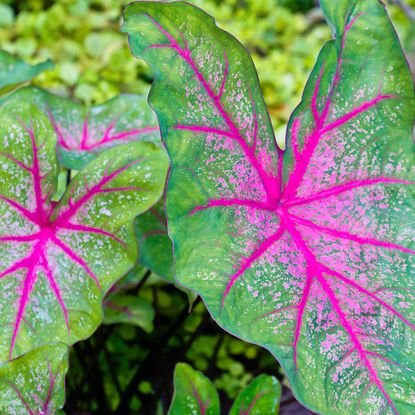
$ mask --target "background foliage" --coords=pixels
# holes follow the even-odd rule
[[[248,384],[254,376],[264,373],[273,374],[286,384],[281,371],[273,357],[263,349],[242,342],[221,331],[211,320],[202,303],[197,300],[189,306],[189,296],[155,275],[138,267],[128,275],[129,283],[122,288],[128,293],[140,297],[150,306],[141,325],[129,324],[102,325],[92,338],[77,345],[71,353],[70,371],[67,380],[67,399],[66,412],[70,414],[163,413],[162,407],[167,408],[171,399],[173,373],[175,362],[186,361],[212,379],[219,391],[222,410],[227,411],[240,390]],[[121,10],[126,1],[110,0],[2,0],[0,7],[0,48],[15,54],[31,63],[37,63],[49,58],[55,62],[54,69],[44,72],[34,80],[34,84],[58,94],[74,98],[85,104],[101,103],[123,92],[147,93],[152,77],[150,70],[142,63],[132,58],[124,35],[119,32]],[[235,35],[249,50],[256,64],[264,94],[279,140],[283,138],[288,117],[298,102],[306,80],[321,46],[329,37],[329,31],[314,0],[194,0],[193,2],[214,16],[220,26]],[[404,13],[399,0],[389,2],[388,7],[411,63],[415,65],[415,25],[410,10]],[[282,414],[303,413],[284,387],[281,409]],[[415,8],[415,0],[407,0],[405,4]]]

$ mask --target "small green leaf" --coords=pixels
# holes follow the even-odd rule
[[[130,295],[122,292],[117,292],[107,298],[104,302],[104,318],[103,323],[109,325],[118,323],[135,325],[143,328],[146,332],[151,333],[153,330],[153,321],[155,313],[152,305],[148,300],[134,295]]]
[[[68,369],[68,350],[67,346],[61,343],[55,343],[46,345],[32,350],[16,359],[0,365],[0,413],[6,415],[52,415],[56,413],[63,407],[65,400],[65,376]]]
[[[219,397],[216,389],[212,382],[200,372],[195,370],[185,363],[177,363],[174,374],[174,393],[172,402],[168,412],[168,415],[218,415],[220,412]]]
[[[149,269],[161,277],[169,281],[174,283],[173,268],[173,248],[172,243],[167,234],[167,223],[164,208],[164,197],[159,202],[147,211],[135,219],[135,228],[139,249],[139,262],[145,267]]]
[[[173,245],[168,235],[167,228],[167,220],[165,215],[164,202],[164,196],[160,201],[146,212],[138,216],[135,220],[135,231],[137,236],[137,240],[139,248],[139,263],[167,281],[174,284],[178,288],[187,294],[190,306],[191,306],[197,297],[197,294],[178,283],[174,278],[173,263]]]
[[[31,80],[42,72],[53,68],[54,64],[49,60],[36,65],[30,65],[17,57],[5,51],[0,50],[0,94],[5,92],[15,86],[24,82]]]
[[[279,405],[282,389],[280,384],[275,377],[266,375],[260,375],[251,382],[237,397],[228,415],[277,415],[278,413]]]
[[[6,28],[8,29],[12,27],[14,20],[15,17],[14,12],[11,6],[6,4],[0,4],[0,28]]]

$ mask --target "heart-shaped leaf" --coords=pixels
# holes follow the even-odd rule
[[[135,95],[120,95],[102,104],[90,107],[79,104],[70,99],[51,94],[44,90],[33,87],[28,87],[18,91],[10,96],[14,99],[22,99],[37,105],[47,113],[55,129],[58,139],[58,154],[61,162],[65,167],[76,170],[80,170],[101,152],[117,145],[135,141],[148,141],[156,143],[160,143],[160,136],[156,118],[154,113],[149,106],[146,97]]]
[[[199,9],[183,3],[138,2],[128,6],[125,13],[125,26],[133,53],[147,61],[155,73],[155,82],[150,95],[150,102],[157,113],[172,165],[167,194],[169,233],[174,243],[176,275],[179,282],[201,294],[216,321],[233,334],[266,347],[279,359],[287,374],[296,397],[313,410],[327,414],[408,414],[414,412],[414,274],[415,270],[414,193],[415,154],[412,133],[415,115],[414,85],[399,42],[382,4],[377,0],[321,0],[322,6],[335,35],[322,51],[305,90],[302,103],[293,115],[288,130],[287,151],[277,150],[253,64],[245,50],[235,39],[215,26],[213,20]]]
[[[0,303],[0,320],[3,328],[0,337],[0,361],[17,356],[36,346],[52,341],[60,341],[70,344],[91,334],[100,322],[102,315],[101,301],[109,287],[132,267],[136,259],[136,245],[132,221],[134,217],[151,207],[162,195],[168,162],[165,152],[151,143],[139,142],[118,146],[103,153],[76,176],[58,204],[49,199],[56,193],[58,166],[55,153],[56,136],[51,123],[40,110],[25,101],[9,101],[0,108],[0,162],[0,212],[2,219],[0,226],[0,286],[3,293]]]
[[[4,93],[9,89],[19,84],[30,80],[38,75],[42,72],[53,68],[54,64],[49,60],[36,65],[30,65],[17,57],[5,51],[0,50],[0,93]]]
[[[68,367],[68,351],[67,346],[61,343],[49,344],[32,350],[16,359],[0,365],[0,414],[27,415],[51,415],[55,414],[63,407],[65,400],[65,377]]]
[[[167,415],[181,415],[185,414],[206,415],[218,415],[220,412],[219,397],[216,389],[212,382],[200,372],[195,370],[190,366],[184,363],[178,363],[175,368],[174,377],[174,393],[171,405]]]
[[[278,412],[282,389],[280,384],[275,377],[266,375],[261,375],[256,378],[243,390],[240,393],[236,399],[228,415],[261,415],[265,414],[270,415],[277,415]]]

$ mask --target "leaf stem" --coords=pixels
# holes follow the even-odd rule
[[[158,361],[169,340],[173,337],[177,330],[184,322],[190,314],[189,313],[187,303],[173,322],[163,335],[160,338],[156,346],[152,348],[135,372],[121,397],[120,402],[114,414],[115,415],[124,415],[129,412],[130,403],[135,395],[140,382],[152,373],[154,369],[154,362]],[[199,297],[194,303],[200,301]]]

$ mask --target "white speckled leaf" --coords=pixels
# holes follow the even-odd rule
[[[75,177],[58,204],[49,200],[56,192],[58,169],[56,154],[56,135],[48,118],[38,109],[23,101],[9,101],[0,108],[0,214],[2,218],[0,225],[0,288],[3,294],[0,300],[0,320],[2,327],[0,338],[0,361],[15,357],[37,346],[53,341],[61,341],[68,344],[89,336],[102,320],[102,300],[109,287],[132,267],[136,260],[137,251],[133,226],[134,217],[151,207],[162,195],[168,163],[164,150],[151,143],[137,142],[118,146],[101,154]]]
[[[0,365],[0,414],[5,415],[54,415],[62,408],[65,402],[65,376],[68,369],[68,346],[60,343],[46,345],[32,350],[16,359]]]
[[[415,154],[412,133],[415,116],[414,82],[395,32],[382,3],[377,0],[320,0],[335,38],[324,46],[305,89],[302,102],[293,114],[288,130],[286,151],[277,150],[253,63],[245,50],[232,36],[216,27],[212,18],[199,9],[182,2],[136,2],[127,7],[124,18],[132,52],[149,63],[155,75],[149,100],[159,119],[162,135],[171,160],[166,206],[169,234],[174,244],[176,279],[200,294],[216,321],[232,333],[269,349],[282,364],[296,398],[316,412],[337,415],[411,414],[415,412],[415,284]]]

